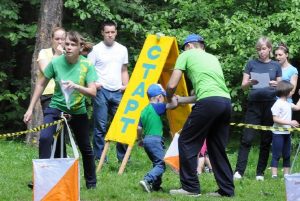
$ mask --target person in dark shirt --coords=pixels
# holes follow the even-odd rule
[[[245,119],[245,124],[251,124],[268,126],[272,126],[273,124],[271,109],[276,100],[276,90],[277,82],[281,80],[282,74],[281,68],[279,63],[270,59],[270,55],[272,51],[272,45],[270,40],[266,37],[262,37],[257,41],[256,48],[258,55],[258,59],[254,59],[249,61],[246,66],[243,74],[243,78],[241,86],[244,91],[250,89],[246,114]],[[234,179],[240,179],[243,177],[247,164],[249,152],[254,138],[260,132],[260,150],[256,173],[256,180],[264,180],[264,172],[266,168],[269,156],[270,146],[272,139],[272,135],[271,131],[261,131],[245,128],[240,141],[240,145],[234,177]],[[258,87],[258,81],[252,78],[253,73],[259,73],[257,74],[268,73],[270,79],[269,86],[262,87]]]

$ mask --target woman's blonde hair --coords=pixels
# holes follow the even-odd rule
[[[267,37],[264,36],[260,37],[257,41],[256,45],[256,49],[260,49],[261,48],[263,44],[267,44],[266,45],[270,50],[270,55],[268,56],[272,57],[273,56],[272,51],[272,43],[270,39]]]
[[[60,30],[64,32],[66,32],[66,30],[62,27],[56,27],[54,28],[53,28],[51,33],[51,37],[54,38],[55,31],[56,32]]]

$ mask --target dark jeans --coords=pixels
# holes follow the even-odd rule
[[[268,161],[270,149],[270,145],[272,140],[272,131],[261,131],[253,129],[245,128],[240,140],[241,142],[238,154],[238,157],[235,171],[239,171],[239,174],[244,175],[245,170],[247,165],[249,152],[252,144],[253,140],[257,134],[260,134],[260,150],[258,162],[257,166],[256,175],[260,176],[264,175],[264,172],[266,168]],[[250,101],[248,103],[248,108],[246,113],[245,122],[247,124],[251,124],[269,126],[273,126],[273,120],[272,116],[271,109],[275,101],[256,102]]]
[[[214,175],[219,188],[218,192],[222,195],[227,196],[233,196],[234,192],[233,173],[225,151],[229,135],[229,126],[231,115],[231,103],[230,99],[219,97],[209,97],[197,101],[193,108],[191,113],[185,123],[179,138],[178,142],[180,165],[180,179],[182,187],[184,190],[195,193],[200,193],[200,186],[197,174],[197,170],[198,154],[200,151],[205,139],[206,139],[207,147]]]
[[[94,133],[93,144],[95,155],[95,159],[99,160],[101,156],[104,148],[105,143],[104,139],[107,132],[108,118],[109,114],[113,117],[115,114],[122,98],[122,95],[121,91],[110,91],[103,88],[97,90],[97,94],[93,101],[94,128]],[[117,157],[119,161],[122,161],[125,155],[128,146],[120,143],[117,143],[116,147],[117,153]]]
[[[282,156],[283,160],[283,167],[290,167],[290,163],[291,147],[291,138],[290,134],[273,134],[272,143],[272,156],[271,167],[276,167],[277,169],[279,160]]]
[[[163,138],[160,136],[156,136],[146,135],[144,139],[143,140],[143,144],[145,151],[152,162],[153,166],[153,168],[144,176],[144,180],[151,184],[154,190],[159,190],[160,186],[162,182],[162,179],[161,179],[166,167],[165,168],[164,155],[164,145]]]
[[[87,114],[81,114],[79,115],[73,115],[69,123],[70,126],[73,132],[78,146],[82,155],[83,160],[84,174],[86,181],[86,185],[96,184],[96,174],[95,169],[94,156],[89,137],[89,132],[88,119]],[[39,142],[39,159],[46,159],[50,158],[51,154],[51,149],[53,140],[53,136],[56,130],[56,125],[54,125],[45,129],[41,131]],[[61,110],[48,107],[45,111],[44,123],[50,123],[59,119],[60,119]]]
[[[63,143],[63,149],[61,149],[61,137],[59,136],[57,140],[56,149],[55,151],[54,158],[61,158],[62,155],[64,158],[67,157],[66,150],[66,143]],[[45,118],[45,112],[47,108],[48,108],[51,101],[52,95],[53,94],[45,94],[47,95],[43,95],[40,97],[40,101],[42,108],[43,115]],[[67,136],[63,136],[65,142],[66,137]],[[66,134],[66,129],[64,126],[65,132]]]

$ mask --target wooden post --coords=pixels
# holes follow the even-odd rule
[[[96,172],[99,172],[101,169],[105,160],[105,158],[109,148],[109,144],[110,144],[108,140],[105,144],[102,154],[100,158],[100,159]]]
[[[120,175],[123,174],[125,168],[127,163],[132,150],[132,146],[128,146],[127,150],[123,159],[121,166],[120,166],[118,174]]]

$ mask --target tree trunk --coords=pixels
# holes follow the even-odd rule
[[[39,51],[44,48],[49,48],[51,45],[51,35],[52,29],[58,26],[61,26],[62,20],[63,0],[41,0],[40,16],[39,17],[38,28],[36,37],[36,41],[35,48],[32,60],[31,71],[31,96],[32,96],[35,86],[37,79],[38,69],[37,59]],[[28,125],[28,129],[33,128],[43,123],[43,115],[41,105],[39,100],[34,109],[32,119]],[[31,144],[38,145],[39,132],[35,133],[31,133],[26,136],[26,143]]]

